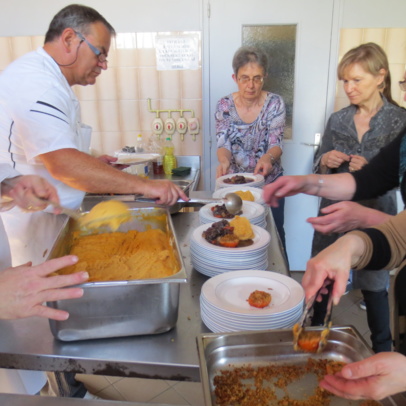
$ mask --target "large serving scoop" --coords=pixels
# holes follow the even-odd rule
[[[234,193],[227,193],[224,198],[220,199],[213,199],[215,198],[207,199],[190,198],[188,202],[186,202],[180,199],[175,203],[188,203],[199,204],[203,205],[212,203],[225,204],[227,211],[231,214],[237,214],[241,211],[243,203],[241,197]],[[140,197],[134,200],[140,202],[154,203],[157,200],[153,199]]]
[[[102,227],[109,227],[112,231],[116,231],[122,223],[131,219],[131,212],[126,204],[120,201],[112,199],[98,203],[87,213],[83,214],[78,221],[78,224],[81,229],[98,229]]]

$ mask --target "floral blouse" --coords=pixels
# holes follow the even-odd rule
[[[224,148],[230,151],[232,156],[229,173],[253,173],[258,161],[271,147],[276,146],[282,148],[282,142],[284,133],[285,121],[285,105],[282,98],[278,95],[268,92],[263,106],[256,120],[251,123],[246,123],[239,117],[232,94],[220,99],[217,104],[215,116],[216,124],[217,148]],[[271,173],[265,177],[265,184],[270,183],[278,177],[284,171],[279,160],[274,163]]]

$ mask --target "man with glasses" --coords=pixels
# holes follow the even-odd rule
[[[132,175],[118,170],[109,164],[117,159],[107,156],[103,156],[96,159],[89,154],[91,128],[81,123],[79,102],[71,88],[74,85],[93,85],[103,70],[107,70],[107,58],[112,37],[116,34],[113,28],[96,10],[80,5],[70,5],[61,10],[53,19],[46,34],[44,46],[23,56],[12,63],[5,69],[0,78],[0,163],[10,164],[22,174],[34,173],[47,179],[57,188],[62,204],[73,209],[78,208],[86,192],[95,193],[139,193],[151,198],[156,198],[159,204],[172,205],[180,198],[188,199],[182,190],[167,180],[150,180]]]
[[[64,8],[55,15],[46,34],[44,46],[19,58],[8,66],[0,76],[0,163],[9,164],[22,175],[33,174],[43,177],[56,188],[62,205],[74,209],[79,208],[85,193],[139,193],[151,198],[156,198],[158,203],[172,205],[180,198],[187,200],[187,196],[176,185],[166,180],[153,181],[122,172],[109,164],[116,158],[103,156],[98,159],[89,155],[91,128],[81,122],[79,102],[71,88],[74,85],[93,85],[102,71],[107,69],[107,57],[115,30],[102,15],[95,10],[85,6],[73,4]],[[59,231],[58,217],[48,213],[38,212],[22,216],[17,207],[1,215],[9,239],[13,265],[17,266],[32,261],[34,266],[43,261],[44,244]],[[86,393],[84,385],[74,379],[74,374],[55,373],[50,381],[53,392],[61,396],[83,397]]]

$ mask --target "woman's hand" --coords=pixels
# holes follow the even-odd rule
[[[336,150],[332,150],[322,155],[322,157],[320,161],[320,165],[323,167],[328,167],[326,168],[332,169],[340,167],[344,162],[350,162],[350,156],[342,152]]]
[[[362,156],[355,155],[351,155],[350,158],[349,168],[350,172],[353,172],[359,170],[369,162]]]
[[[260,174],[264,176],[264,177],[271,173],[273,166],[271,162],[271,157],[268,155],[263,155],[258,161],[254,171],[254,174]]]
[[[26,175],[24,176],[19,176],[5,180],[8,182],[2,183],[2,195],[11,199],[17,205],[23,209],[29,211],[37,211],[45,209],[49,205],[40,199],[48,200],[59,204],[59,198],[56,189],[44,179],[35,175]]]
[[[335,281],[332,293],[333,303],[337,305],[346,288],[350,270],[352,265],[356,263],[362,254],[365,248],[363,240],[359,236],[351,234],[347,234],[336,241],[307,262],[306,270],[302,280],[302,285],[305,291],[306,299],[307,300],[316,294],[319,289],[323,286],[325,279],[330,279]]]
[[[77,287],[65,288],[69,286],[80,284],[86,282],[89,276],[87,272],[80,272],[68,275],[62,275],[48,276],[57,270],[76,263],[79,259],[75,256],[70,255],[50,260],[34,267],[29,263],[17,267],[5,269],[0,272],[0,319],[11,319],[38,316],[58,320],[66,320],[69,316],[68,312],[47,307],[44,302],[78,298],[83,295],[83,289]]]
[[[349,399],[367,399],[380,400],[394,394],[406,391],[406,357],[400,353],[392,352],[382,352],[360,361],[348,364],[339,372],[334,375],[326,375],[320,383],[321,387],[338,396]]]
[[[278,207],[278,199],[289,196],[293,196],[299,193],[306,193],[312,188],[315,194],[318,189],[317,183],[312,184],[309,176],[281,176],[273,182],[266,185],[263,189],[263,196],[264,200],[269,206],[274,207]],[[316,175],[312,175],[315,179],[316,179]]]
[[[230,167],[230,162],[228,161],[223,161],[217,166],[216,173],[216,178],[218,178],[227,174]]]
[[[359,228],[364,228],[377,225],[389,220],[392,216],[378,210],[368,208],[357,203],[348,201],[343,201],[328,206],[322,209],[323,216],[307,218],[307,220],[313,227],[317,231],[326,234],[334,232],[337,233],[342,233]]]

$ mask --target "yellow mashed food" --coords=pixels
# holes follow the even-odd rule
[[[170,243],[169,236],[160,229],[151,229],[143,232],[132,230],[125,233],[117,232],[82,236],[78,233],[75,233],[70,253],[78,256],[79,262],[74,265],[61,269],[57,274],[68,274],[80,271],[87,271],[89,275],[89,282],[102,281],[148,279],[168,277],[180,271],[180,265],[175,256],[174,250]]]
[[[256,236],[255,235],[252,229],[252,227],[249,221],[246,217],[235,216],[233,220],[230,221],[230,225],[235,228],[234,229],[233,233],[241,240],[245,240],[252,239]]]
[[[250,201],[254,202],[255,200],[255,198],[251,191],[235,191],[234,193],[238,195],[243,201]]]
[[[112,231],[116,231],[122,223],[131,219],[131,212],[126,204],[117,200],[108,200],[97,204],[87,213],[82,216],[79,220],[79,226],[84,228],[95,229],[99,228],[103,226],[108,226]]]

